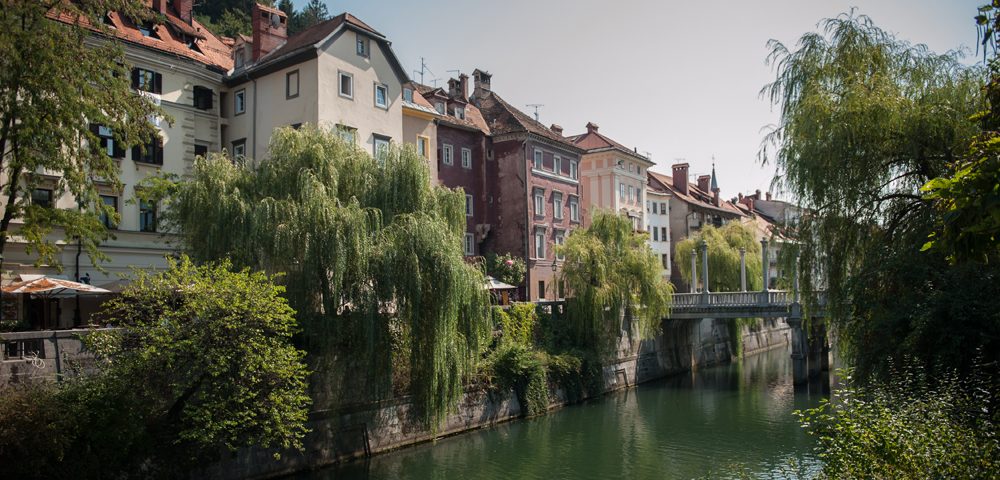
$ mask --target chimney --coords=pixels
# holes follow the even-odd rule
[[[713,192],[713,204],[717,207],[719,207],[721,202],[720,197],[720,189],[716,188]]]
[[[672,164],[672,175],[673,187],[678,190],[682,194],[686,195],[689,193],[688,184],[689,163]]]
[[[190,25],[192,22],[192,16],[193,6],[194,0],[174,0],[174,5],[178,15],[182,20]]]
[[[742,201],[744,197],[742,193],[738,193],[738,201],[742,203]]]
[[[167,0],[152,0],[152,6],[154,10],[160,13],[166,13],[167,9]]]
[[[552,124],[550,128],[551,131],[561,137],[563,136],[563,127],[557,124]]]
[[[765,193],[766,201],[772,201],[772,195],[770,191],[769,191]]]
[[[709,175],[702,175],[697,178],[698,188],[704,192],[709,193],[709,187],[711,176]]]
[[[590,134],[597,133],[599,129],[598,125],[592,122],[588,122],[586,126],[588,134]]]
[[[463,73],[459,75],[459,88],[462,100],[468,101],[468,82],[469,76]]]
[[[460,87],[459,80],[452,78],[448,79],[448,92],[450,97],[454,99],[455,98],[461,98],[458,91]]]
[[[758,188],[755,192],[754,199],[756,200],[760,200],[761,198],[761,190],[759,189]]]
[[[752,196],[742,196],[742,193],[740,196],[740,203],[741,203],[747,206],[749,210],[753,211],[753,202],[754,200]]]
[[[491,74],[478,68],[473,72],[474,86],[474,91],[473,96],[478,98],[483,96],[491,90]]]
[[[254,3],[252,10],[253,52],[252,60],[255,62],[283,44],[287,38],[287,18],[285,13],[280,10]]]

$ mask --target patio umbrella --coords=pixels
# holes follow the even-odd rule
[[[486,283],[484,288],[490,290],[497,290],[514,289],[518,287],[500,281],[491,276],[486,276]]]
[[[4,294],[29,294],[34,297],[47,298],[71,298],[77,295],[94,294],[104,294],[111,293],[109,290],[73,281],[43,276],[35,279],[18,282],[3,286],[2,290]]]

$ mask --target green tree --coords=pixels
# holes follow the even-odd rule
[[[874,25],[868,17],[847,14],[822,22],[822,32],[804,34],[793,51],[773,40],[768,61],[777,66],[776,79],[761,92],[780,108],[781,119],[760,155],[765,162],[775,162],[779,172],[778,185],[788,190],[811,213],[801,225],[803,289],[811,291],[820,271],[829,293],[829,312],[845,355],[856,365],[859,376],[886,372],[887,359],[912,355],[931,365],[969,367],[977,345],[996,353],[997,317],[982,301],[997,294],[996,269],[981,270],[977,278],[968,267],[949,268],[942,255],[919,253],[937,219],[933,204],[920,193],[921,185],[947,171],[947,166],[964,155],[978,128],[968,119],[982,107],[983,69],[963,66],[956,52],[940,55],[898,39]]]
[[[597,211],[592,217],[591,223],[587,228],[575,230],[558,250],[565,258],[561,279],[566,282],[569,294],[566,319],[574,340],[578,346],[604,356],[612,354],[615,342],[624,328],[638,333],[641,338],[650,338],[659,332],[661,320],[668,314],[673,286],[661,277],[661,263],[649,248],[646,235],[634,231],[628,219],[608,211]],[[623,323],[623,315],[631,322],[631,329]]]
[[[130,88],[130,76],[121,46],[102,20],[110,9],[129,17],[143,19],[147,15],[142,3],[136,0],[84,0],[75,2],[16,0],[5,3],[0,15],[0,170],[3,180],[0,192],[3,198],[0,220],[0,256],[12,236],[27,244],[29,253],[37,253],[37,263],[59,265],[57,241],[78,241],[94,262],[105,259],[97,246],[110,235],[100,218],[101,214],[117,219],[117,212],[101,202],[95,181],[105,182],[114,190],[122,190],[118,166],[94,130],[98,124],[110,128],[116,145],[123,147],[146,143],[157,131],[143,119],[163,113],[143,96],[137,95]],[[67,194],[77,201],[74,207],[62,208],[30,200],[36,187],[51,190],[53,199],[58,200]],[[75,25],[54,20],[51,16],[80,19]]]
[[[83,342],[98,359],[85,375],[69,377],[58,385],[4,393],[0,411],[0,462],[23,478],[189,478],[189,471],[240,447],[300,448],[309,409],[303,352],[293,347],[290,340],[297,327],[291,307],[280,295],[282,291],[267,274],[231,270],[227,263],[195,266],[184,257],[159,274],[139,272],[135,282],[104,306],[103,321],[119,328],[90,333]]]
[[[675,253],[682,278],[690,284],[691,280],[691,250],[697,251],[697,265],[700,281],[704,280],[701,270],[703,263],[701,243],[706,242],[708,249],[710,291],[721,292],[729,292],[740,291],[741,285],[740,248],[745,249],[747,285],[748,290],[760,290],[763,286],[763,272],[761,264],[761,246],[756,237],[753,227],[737,221],[732,221],[719,228],[707,224],[695,235],[677,243],[675,247]]]
[[[461,240],[465,225],[464,196],[460,191],[431,186],[426,161],[410,148],[394,150],[378,159],[344,141],[333,131],[306,126],[300,129],[283,128],[273,133],[268,157],[255,168],[239,166],[221,155],[195,163],[190,180],[181,183],[170,208],[177,214],[173,219],[195,259],[231,258],[236,265],[285,273],[288,297],[304,326],[303,338],[314,364],[314,394],[324,402],[344,398],[362,401],[390,393],[393,335],[406,334],[409,338],[396,344],[408,347],[410,388],[428,421],[439,418],[461,394],[463,378],[475,372],[475,364],[490,334],[489,304],[482,271],[464,262]],[[356,376],[357,368],[368,374]]]
[[[241,34],[248,35],[252,35],[252,27],[249,13],[241,10],[226,10],[215,19],[205,14],[196,14],[196,19],[208,29],[217,35],[230,37],[234,38]]]
[[[290,16],[289,27],[289,35],[297,33],[330,18],[330,15],[325,3],[321,0],[311,0],[300,11],[295,13],[294,17]]]
[[[526,265],[523,259],[514,256],[508,253],[501,255],[492,252],[487,255],[486,264],[488,274],[500,281],[515,286],[522,286],[526,273]]]

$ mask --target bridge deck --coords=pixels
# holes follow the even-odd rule
[[[788,291],[771,290],[766,292],[728,292],[686,293],[674,294],[672,310],[668,318],[673,319],[718,318],[775,318],[788,317],[792,312],[792,307],[796,302],[794,294]],[[816,303],[822,310],[826,303],[825,294],[820,291],[815,295]],[[823,312],[812,312],[812,316],[821,316]]]

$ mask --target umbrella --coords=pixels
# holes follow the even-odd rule
[[[491,276],[486,276],[486,283],[484,288],[490,290],[498,290],[513,289],[518,288],[514,286],[500,281]]]
[[[29,294],[36,297],[51,298],[69,298],[77,295],[90,294],[104,294],[111,293],[109,290],[73,281],[43,276],[34,279],[13,283],[2,288],[3,294]]]

